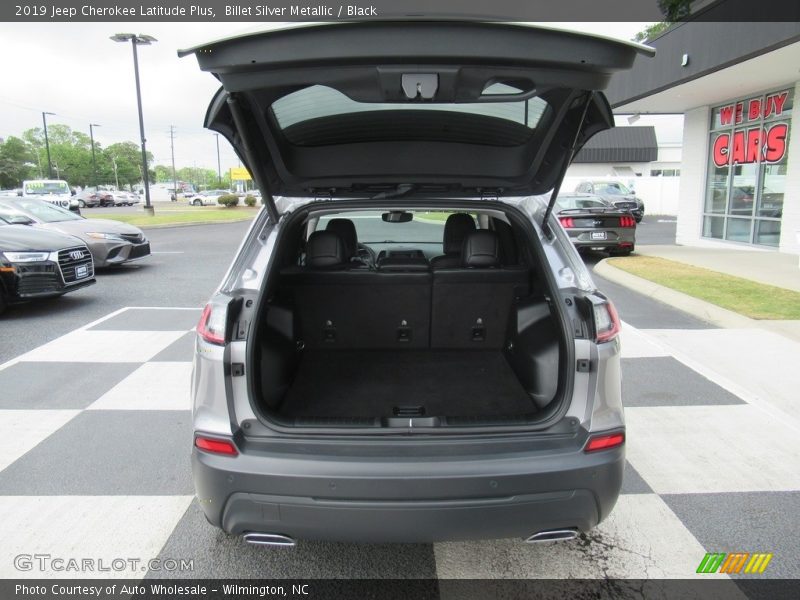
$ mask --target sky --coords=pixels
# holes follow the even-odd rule
[[[209,101],[219,86],[214,76],[199,70],[195,57],[177,58],[177,49],[247,31],[283,26],[279,23],[207,23],[0,23],[0,54],[3,58],[0,68],[0,137],[18,136],[27,129],[42,126],[41,111],[56,113],[48,118],[48,124],[61,123],[88,134],[89,123],[96,123],[95,140],[105,146],[120,141],[139,141],[138,123],[132,58],[130,44],[113,43],[108,37],[119,31],[153,35],[158,41],[152,45],[139,47],[139,62],[147,148],[154,156],[156,164],[171,164],[169,126],[175,126],[175,158],[177,168],[196,166],[217,169],[215,135],[201,127]],[[648,23],[547,23],[548,26],[562,27],[629,40]],[[635,125],[656,124],[660,141],[681,141],[681,117],[642,117]],[[238,159],[226,140],[219,136],[222,170],[238,165]],[[618,124],[628,124],[624,118]]]

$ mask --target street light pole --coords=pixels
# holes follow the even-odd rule
[[[52,171],[53,171],[50,152],[48,135],[46,117],[48,115],[55,115],[55,113],[42,111],[42,115],[45,141],[47,157],[48,167],[48,177],[52,179],[53,176]]]
[[[215,132],[216,144],[217,155],[218,169],[218,186],[221,187],[221,164],[220,159],[219,138],[219,134]]]
[[[158,40],[151,36],[142,34],[133,34],[123,33],[110,36],[112,40],[118,42],[131,42],[133,54],[134,69],[137,99],[138,112],[142,157],[142,168],[145,198],[145,205],[144,210],[150,214],[154,214],[154,210],[151,204],[149,185],[149,180],[146,149],[146,143],[143,118],[138,62],[137,45],[148,45]]]
[[[93,127],[100,127],[100,124],[89,123],[90,131],[90,136],[92,153],[93,175],[93,185],[97,191],[97,170],[96,166],[95,145],[93,135]]]

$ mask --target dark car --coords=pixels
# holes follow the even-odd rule
[[[57,296],[74,291],[95,283],[93,258],[88,248],[80,239],[67,235],[35,228],[20,224],[15,224],[16,216],[0,209],[0,313],[9,305],[41,298]]]
[[[619,209],[599,197],[586,194],[576,194],[574,195],[560,195],[556,201],[558,219],[577,249],[607,251],[614,256],[627,256],[635,249],[636,220],[629,211]]]
[[[220,84],[204,123],[230,142],[261,190],[263,206],[198,322],[192,375],[193,477],[199,505],[210,523],[255,544],[292,545],[296,538],[367,542],[418,542],[513,537],[535,542],[574,538],[609,516],[622,487],[625,429],[620,383],[620,322],[613,305],[598,289],[554,213],[556,197],[572,156],[595,134],[614,126],[614,115],[602,92],[612,75],[653,50],[637,44],[568,32],[503,23],[428,21],[369,21],[299,27],[211,42],[188,51]]]
[[[639,198],[635,194],[631,189],[621,182],[614,180],[597,180],[593,181],[583,181],[576,187],[575,192],[591,194],[598,196],[607,201],[613,204],[616,208],[628,211],[634,216],[637,223],[642,221],[645,211],[644,202]]]
[[[55,231],[80,238],[89,248],[94,258],[95,265],[99,268],[119,265],[146,257],[150,255],[150,243],[140,228],[119,221],[100,219],[88,219],[56,206],[37,200],[20,198],[18,199],[0,199],[0,209],[17,215],[18,222],[27,224],[33,227]]]

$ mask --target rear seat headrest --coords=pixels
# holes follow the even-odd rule
[[[468,234],[475,231],[476,228],[474,219],[469,215],[465,213],[454,213],[449,216],[445,223],[443,238],[443,250],[445,254],[457,254],[461,252],[463,243]]]
[[[466,235],[461,252],[462,264],[465,267],[481,268],[496,267],[500,265],[500,260],[499,256],[500,250],[498,235],[494,231],[486,230],[478,230]]]
[[[352,220],[344,218],[334,218],[329,221],[326,227],[326,231],[331,231],[337,233],[343,240],[345,251],[345,256],[349,259],[356,256],[358,248],[358,241],[356,227]]]
[[[313,269],[331,269],[343,266],[347,262],[343,240],[335,231],[315,231],[308,237],[306,248],[306,267]]]

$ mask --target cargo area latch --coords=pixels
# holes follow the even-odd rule
[[[591,372],[591,361],[588,359],[577,359],[576,370],[578,372]]]
[[[403,91],[407,98],[411,100],[420,99],[429,100],[434,97],[438,89],[438,74],[431,73],[425,74],[402,74],[402,85]]]
[[[231,363],[231,376],[236,377],[244,375],[244,363]]]

